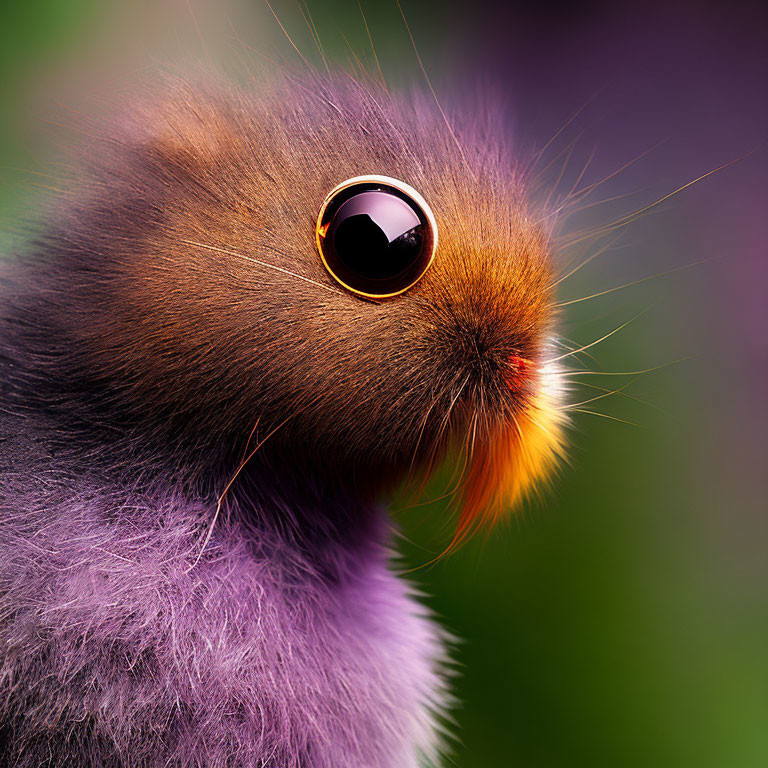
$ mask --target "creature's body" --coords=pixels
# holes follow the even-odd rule
[[[416,755],[435,753],[434,714],[443,697],[437,666],[442,654],[437,630],[410,596],[406,585],[388,571],[381,513],[342,499],[332,512],[350,526],[340,541],[328,535],[304,544],[261,526],[244,533],[241,526],[222,524],[203,559],[189,572],[190,558],[200,544],[199,522],[212,513],[210,505],[181,493],[149,496],[117,483],[101,488],[103,478],[75,463],[54,460],[26,425],[17,424],[27,437],[13,443],[15,472],[3,461],[3,476],[12,480],[1,492],[3,514],[3,765],[39,766],[417,766]],[[331,499],[318,499],[318,514],[327,514]]]
[[[413,469],[426,471],[453,445],[468,450],[463,495],[469,523],[499,510],[548,469],[561,445],[555,374],[545,362],[551,323],[551,275],[546,237],[526,209],[524,193],[504,150],[479,131],[455,136],[432,103],[406,103],[347,79],[309,78],[272,86],[261,97],[179,86],[167,98],[127,119],[91,152],[96,158],[35,249],[13,265],[4,283],[0,316],[0,764],[11,766],[260,766],[264,768],[395,768],[439,762],[439,719],[446,703],[443,635],[388,566],[389,523],[376,498]],[[411,183],[431,204],[440,227],[440,245],[432,267],[410,293],[372,304],[331,281],[315,251],[314,220],[324,196],[338,181],[366,173],[385,174]]]

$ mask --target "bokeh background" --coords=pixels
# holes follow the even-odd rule
[[[567,193],[589,160],[579,188],[609,177],[562,228],[562,234],[607,224],[672,192],[717,167],[737,161],[675,195],[622,229],[619,242],[560,285],[563,301],[593,294],[698,262],[702,263],[566,307],[562,334],[580,347],[639,314],[625,329],[571,361],[585,370],[621,373],[665,366],[640,376],[583,375],[571,398],[577,403],[626,385],[623,391],[582,406],[606,416],[574,413],[572,462],[550,491],[487,538],[474,540],[450,558],[426,565],[446,543],[446,500],[399,510],[403,557],[437,614],[459,639],[456,722],[451,764],[463,767],[760,768],[768,765],[768,489],[766,384],[768,379],[768,202],[766,198],[768,118],[767,16],[764,3],[548,2],[510,3],[403,0],[405,12],[436,90],[454,110],[470,109],[472,93],[493,90],[521,156],[531,158],[551,140],[539,162],[540,195]],[[119,2],[103,0],[4,0],[0,8],[0,246],[6,253],[33,231],[70,134],[53,124],[71,122],[71,110],[96,111],[158,65],[205,66],[210,61],[242,76],[253,53],[241,43],[298,67],[296,57],[262,0]],[[396,3],[363,1],[384,73],[395,88],[424,84]],[[310,0],[309,7],[328,58],[342,66],[353,56],[372,61],[356,0]],[[306,57],[320,63],[297,2],[276,0],[274,8]],[[560,254],[563,269],[592,253],[586,243]]]

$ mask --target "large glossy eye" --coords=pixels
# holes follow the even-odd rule
[[[384,176],[361,176],[347,180],[333,189],[326,198],[319,212],[316,230],[317,245],[321,258],[332,277],[352,292],[370,298],[386,298],[405,292],[421,278],[432,262],[437,244],[437,226],[430,208],[418,192],[403,182]]]

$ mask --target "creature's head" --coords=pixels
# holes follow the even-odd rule
[[[46,244],[44,256],[30,265],[39,288],[15,321],[38,338],[40,353],[67,363],[54,367],[64,401],[78,398],[83,421],[107,424],[105,439],[128,433],[133,442],[178,447],[176,458],[236,455],[258,424],[251,446],[268,433],[270,445],[293,470],[369,488],[433,467],[447,453],[462,462],[463,530],[504,510],[551,469],[563,445],[557,370],[548,360],[553,320],[552,274],[547,233],[528,206],[523,178],[498,131],[451,129],[433,100],[393,97],[385,90],[344,76],[285,79],[252,92],[175,85],[163,98],[127,112],[115,130],[89,146],[91,166]]]

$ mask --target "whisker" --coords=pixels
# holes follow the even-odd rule
[[[551,186],[548,194],[543,205],[545,211],[548,207],[551,199],[556,190],[558,189],[570,161],[570,159],[580,137],[577,136],[568,147],[557,178]]]
[[[257,419],[255,423],[248,436],[242,456],[241,461],[245,460],[245,458],[248,454],[248,450],[250,446],[251,441],[259,425],[260,419]]]
[[[460,487],[473,453],[475,444],[477,417],[477,413],[474,414],[471,425],[468,429],[467,437],[465,441],[464,458],[461,470],[456,480],[456,470],[452,474],[446,486],[447,490],[444,490],[440,495],[407,505],[397,511],[400,512],[416,508],[441,501],[448,498],[453,502]],[[449,515],[443,526],[444,528],[450,519]],[[425,564],[426,566],[435,561],[433,560]],[[412,570],[417,570],[422,566],[418,566]],[[430,551],[430,555],[435,553]],[[436,559],[442,555],[437,555]]]
[[[579,344],[563,336],[559,338],[554,339],[555,342],[565,349],[574,351],[578,349]],[[595,356],[589,352],[581,352],[577,354],[583,355],[599,366],[599,362]]]
[[[603,336],[596,340],[575,350],[570,351],[554,358],[545,361],[546,364],[556,362],[584,351],[602,342],[620,331],[628,325],[647,312],[645,310]]]
[[[593,161],[597,151],[596,148],[593,149],[578,176],[574,182],[566,197],[567,200],[579,195],[573,194],[581,182],[588,169]]]
[[[27,174],[55,180],[64,180],[62,176],[26,168],[13,166],[0,166],[0,171],[11,171],[11,172]]]
[[[647,205],[633,211],[607,224],[597,228],[592,232],[562,245],[571,246],[581,241],[625,227],[635,222],[644,215],[664,202],[706,178],[739,162],[752,152],[737,158],[707,172]]]
[[[376,65],[381,81],[383,87],[388,92],[387,84],[382,71],[377,53],[374,44],[366,16],[363,9],[361,0],[358,0],[358,4],[363,21]]]
[[[587,296],[558,303],[554,306],[560,308],[596,298],[621,290],[637,285],[687,269],[709,262],[714,261],[716,257],[709,257],[659,273],[652,275],[612,288],[591,294]]]
[[[200,27],[195,13],[192,6],[191,0],[185,0],[186,7],[191,18],[197,35],[205,56],[208,61],[208,63],[212,65],[213,61],[211,55]]]
[[[471,460],[474,454],[475,447],[477,434],[477,425],[479,418],[477,410],[473,416],[472,438],[470,443],[469,458]]]
[[[549,291],[577,272],[593,260],[597,258],[612,248],[620,239],[622,235],[617,235],[601,248],[585,259],[579,264],[547,287]]]
[[[582,138],[583,132],[581,132],[567,145],[560,150],[544,167],[539,170],[534,178],[539,179],[544,176],[551,167],[555,165],[560,158],[564,155],[570,155],[574,150],[580,139]],[[558,183],[546,185],[551,190],[543,207],[546,209],[548,202]],[[543,179],[541,182],[531,186],[531,189],[538,190],[543,186]],[[561,177],[565,169],[565,165],[563,165],[560,173]]]
[[[412,456],[406,482],[408,482],[412,476],[414,470],[418,452],[420,445],[430,414],[439,400],[447,390],[449,385],[446,385],[433,397],[429,407],[426,412],[422,420],[419,432]]]
[[[425,481],[430,476],[434,463],[437,452],[449,422],[452,413],[457,402],[469,380],[469,376],[466,376],[458,390],[452,399],[442,421],[435,440],[432,447],[424,474]],[[419,491],[420,493],[423,489],[423,483]]]
[[[241,39],[231,22],[230,27],[234,39],[240,46],[244,50],[266,60],[278,69],[285,69],[285,66],[277,62],[272,58],[247,43]],[[310,96],[325,104],[336,111],[337,113],[342,114],[338,106],[320,93],[305,86],[299,78],[291,76],[290,79],[292,84]]]
[[[584,382],[579,382],[579,386],[586,387],[611,394],[618,394],[622,397],[630,399],[647,406],[659,410],[663,410],[656,404],[632,394],[618,390],[611,390]],[[634,382],[637,379],[633,379]]]
[[[297,6],[303,17],[323,62],[326,71],[330,76],[330,69],[313,19],[308,4],[305,0],[297,0]],[[302,9],[302,2],[304,7]]]
[[[667,142],[667,138],[660,141],[600,180],[572,193],[571,195],[572,199],[578,199],[587,195],[611,179],[620,174]]]
[[[356,65],[360,73],[367,73],[368,71],[366,66],[355,50],[354,47],[344,32],[339,29],[339,33],[347,46],[348,52],[348,62],[350,67],[354,68],[354,65]]]
[[[210,540],[220,513],[221,507],[228,492],[246,465],[267,441],[271,437],[291,419],[297,414],[294,412],[272,429],[263,439],[259,441],[251,452],[241,461],[233,475],[224,488],[222,492],[218,497],[215,511],[200,550],[194,562],[187,568],[185,572],[191,571],[199,562]]]
[[[572,205],[567,203],[562,207],[567,207],[574,213],[580,213],[591,208],[607,204],[615,201],[634,196],[649,189],[646,187],[631,191],[614,195],[587,203]]]
[[[28,189],[43,189],[57,193],[63,195],[67,193],[67,189],[56,187],[50,185],[34,182],[30,182],[25,185]]]
[[[697,183],[718,172],[744,159],[740,157],[730,161],[701,175],[660,198],[654,202],[634,212],[626,215],[618,220],[617,223],[625,220],[631,220],[640,215],[655,207]]]
[[[462,450],[463,458],[460,471],[458,473],[458,478],[455,468],[449,481],[448,490],[445,496],[452,496],[458,491],[465,476],[474,451],[478,414],[476,410],[467,429],[467,434],[464,441],[464,445]]]
[[[334,293],[339,293],[341,292],[329,286],[286,269],[230,250],[185,239],[179,239],[180,242],[202,248],[234,256],[259,265],[288,275],[304,281]]]
[[[415,42],[413,35],[401,5],[400,0],[396,0],[397,5],[409,36],[422,74],[449,133],[460,154],[465,166],[474,180],[476,177],[468,161],[463,148],[456,135],[440,103],[424,65]]]
[[[451,498],[446,509],[450,510],[451,506],[460,502],[460,498],[457,494],[471,461],[474,451],[477,432],[478,411],[475,411],[472,421],[468,429],[464,447],[464,462],[460,473],[458,479],[448,493],[439,498]],[[467,530],[458,535],[456,533],[447,547],[432,560],[425,564],[428,566],[451,553],[471,534],[471,530]],[[447,515],[444,527],[446,526],[452,515]]]
[[[614,201],[637,195],[644,191],[644,187],[628,192],[614,195],[587,203],[581,203],[575,204],[566,199],[556,208],[539,218],[539,223],[542,223],[551,218],[557,216],[565,209],[566,214],[561,221],[566,221],[573,216],[591,208],[607,204]],[[572,237],[580,234],[594,231],[595,230],[585,230],[569,233]],[[570,247],[568,242],[563,242],[559,247],[564,248]],[[581,240],[577,240],[572,243],[577,244]]]
[[[579,107],[553,135],[538,152],[523,173],[526,175],[534,170],[543,155],[546,151],[557,139],[562,133],[585,109],[599,95],[600,91],[597,91]]]
[[[622,372],[609,372],[581,370],[573,370],[561,372],[561,376],[597,375],[604,376],[630,376],[646,374],[692,359],[692,355],[682,358],[664,363],[657,366],[641,370]]]
[[[229,23],[230,30],[236,42],[244,49],[248,52],[256,55],[264,59],[277,68],[280,66],[275,60],[262,52],[256,49],[241,39],[233,23],[230,18]]]
[[[580,409],[573,409],[574,412],[582,413],[590,415],[602,417],[610,420],[615,421],[633,426],[639,427],[640,425],[634,422],[629,421],[603,413],[599,412],[595,412],[590,410]]]
[[[565,407],[566,410],[575,410],[582,406],[610,396],[623,393],[623,391],[632,385],[637,379],[633,378],[632,380],[620,387],[614,390],[605,392],[577,403],[571,404]]]
[[[290,44],[302,60],[306,66],[311,68],[311,64],[301,52],[292,39],[270,3],[269,0],[263,0],[269,9],[283,33]]]

